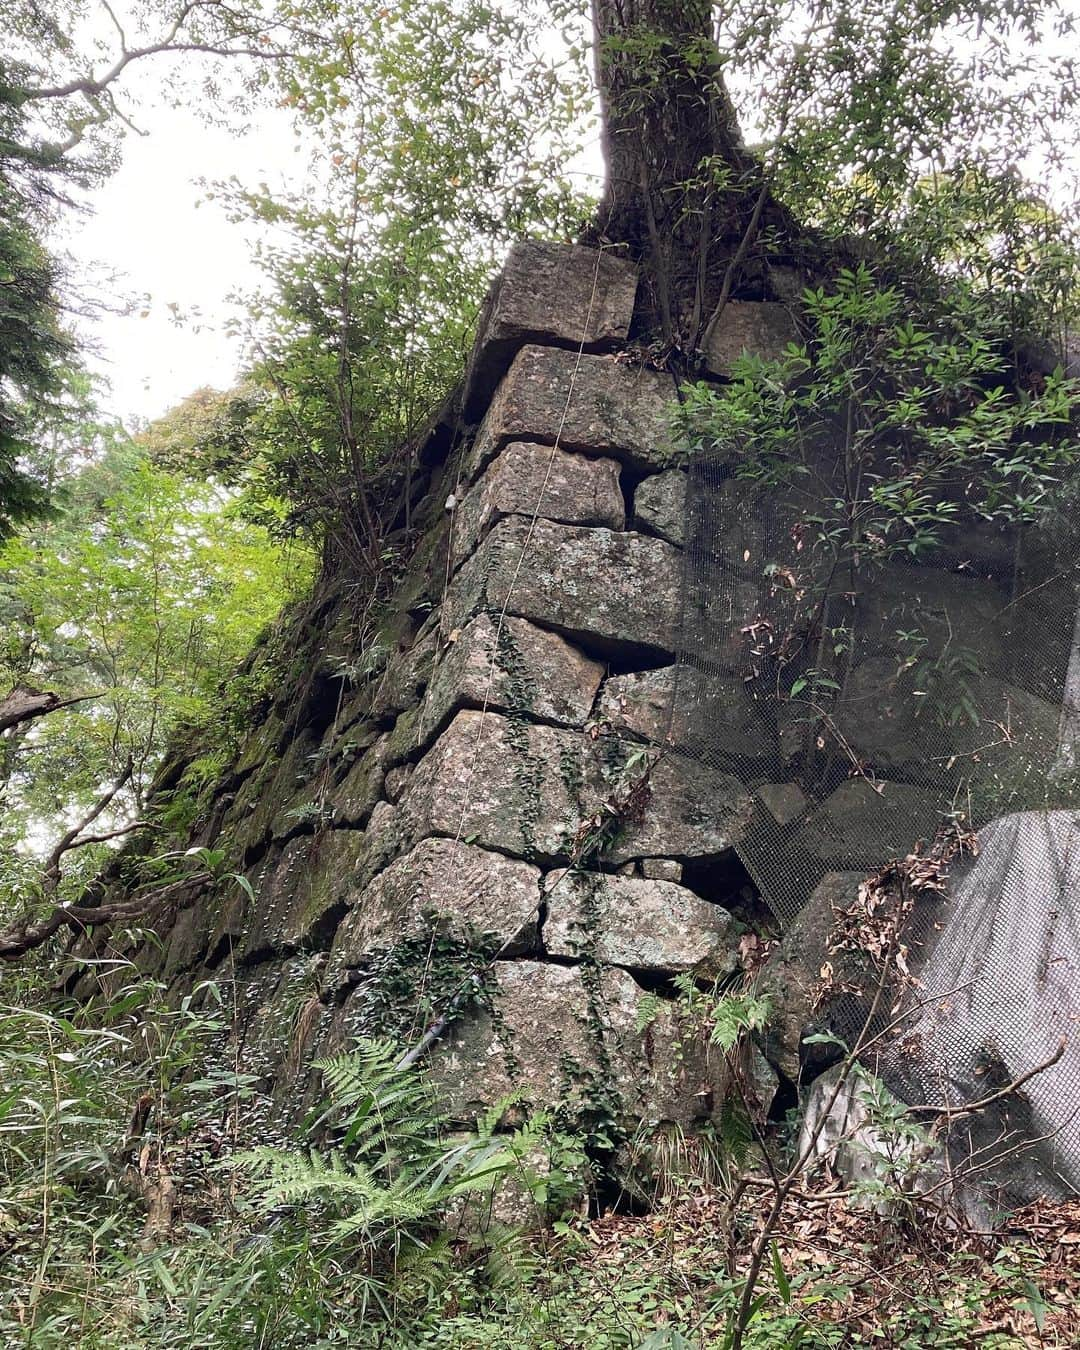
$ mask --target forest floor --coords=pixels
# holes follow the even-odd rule
[[[1080,1345],[1080,1202],[1033,1205],[1017,1213],[996,1233],[978,1233],[928,1221],[916,1212],[885,1217],[850,1207],[847,1196],[834,1190],[798,1191],[784,1208],[760,1285],[759,1303],[745,1336],[747,1348],[893,1346],[921,1350],[925,1347],[1075,1347]],[[757,1204],[738,1207],[733,1225],[726,1196],[701,1190],[660,1205],[649,1216],[610,1215],[563,1225],[535,1249],[531,1281],[505,1298],[449,1300],[445,1320],[415,1343],[443,1347],[588,1347],[593,1350],[643,1346],[684,1350],[730,1346],[732,1313],[741,1290]],[[760,1197],[760,1220],[771,1197],[768,1182],[749,1188]]]

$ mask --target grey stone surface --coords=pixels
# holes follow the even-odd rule
[[[613,1093],[610,1102],[626,1129],[674,1121],[686,1125],[707,1119],[721,1105],[726,1079],[722,1057],[701,1050],[700,1039],[685,1036],[666,1007],[642,1032],[635,1029],[642,992],[629,975],[617,969],[599,967],[591,993],[580,968],[519,961],[498,963],[497,1019],[480,1012],[457,1024],[431,1062],[432,1077],[455,1119],[468,1120],[508,1093],[519,1093],[513,1113],[548,1109],[556,1102],[569,1113],[589,1113],[598,1088]]]
[[[245,775],[275,755],[284,730],[284,723],[279,716],[274,715],[268,718],[257,728],[248,735],[243,745],[234,767],[234,772],[239,776]]]
[[[619,481],[619,466],[614,460],[569,453],[553,447],[515,441],[501,451],[457,507],[454,515],[452,560],[455,567],[468,557],[494,524],[509,514],[572,524],[598,525],[620,530],[625,526],[625,505]]]
[[[586,955],[603,963],[656,972],[681,972],[709,960],[711,974],[733,973],[739,962],[732,936],[732,919],[726,910],[705,901],[686,888],[669,881],[580,872],[554,872],[544,880],[548,911],[543,930],[544,949],[551,955],[570,958]]]
[[[663,855],[684,859],[721,856],[736,845],[743,836],[753,812],[752,797],[736,777],[709,768],[683,756],[668,754],[661,758],[650,774],[650,796],[640,820],[626,822],[605,856],[612,862]]]
[[[418,636],[408,649],[391,655],[379,680],[371,702],[371,716],[380,719],[399,714],[416,706],[430,678],[437,648],[437,628],[433,625]]]
[[[803,815],[809,805],[809,799],[798,784],[793,782],[760,784],[754,791],[764,804],[775,821],[781,826],[786,826]]]
[[[389,802],[397,802],[404,791],[414,766],[407,764],[397,766],[386,773],[383,786],[384,795]]]
[[[929,652],[948,655],[951,659],[969,658],[987,674],[999,673],[1005,634],[1002,620],[1009,598],[995,584],[961,573],[949,573],[926,567],[892,566],[863,579],[856,605],[855,621],[859,654],[869,656],[886,653],[911,654],[900,634],[915,631],[926,638]]]
[[[540,725],[519,725],[500,715],[469,710],[459,712],[416,770],[392,820],[377,822],[391,846],[430,835],[459,837],[497,851],[530,858],[557,860],[570,856],[581,828],[616,789],[634,748],[610,738],[594,739],[571,731]],[[666,756],[654,767],[640,819],[626,821],[604,856],[613,863],[654,856],[701,857],[725,853],[741,836],[753,808],[749,795],[735,777],[710,770],[677,756]],[[645,768],[627,770],[629,779]]]
[[[673,377],[606,356],[579,356],[574,352],[528,345],[519,352],[495,395],[468,460],[469,480],[501,447],[512,441],[527,440],[558,444],[565,450],[610,456],[641,469],[667,468],[672,445],[667,412],[676,394]]]
[[[540,900],[540,871],[535,866],[450,839],[428,838],[384,869],[357,897],[337,931],[330,955],[324,986],[330,992],[347,983],[347,970],[360,967],[372,952],[426,930],[426,916],[437,917],[448,932],[458,936],[490,934],[503,944],[502,955],[513,956],[537,951]]]
[[[646,858],[641,861],[641,873],[645,878],[679,883],[682,881],[683,865],[676,860],[664,858]]]
[[[498,639],[497,620],[484,613],[467,624],[447,647],[437,669],[421,711],[423,743],[444,727],[452,713],[464,707],[486,707],[495,712],[512,712],[563,725],[582,727],[590,714],[604,669],[598,662],[591,661],[560,636],[537,627],[523,619],[508,617],[503,621]]]
[[[873,784],[861,777],[847,780],[807,817],[800,831],[800,843],[831,869],[839,870],[851,867],[877,868],[896,858],[903,858],[914,849],[919,840],[931,840],[941,822],[944,806],[929,789],[905,783],[882,781]]]
[[[685,534],[687,475],[684,469],[672,469],[649,477],[642,481],[635,490],[633,523],[635,529],[657,536],[677,546],[683,546]]]
[[[706,368],[715,375],[729,376],[736,360],[746,352],[770,360],[779,358],[789,343],[798,340],[798,329],[787,306],[776,302],[728,301],[704,351]]]
[[[915,695],[915,671],[900,672],[894,657],[871,657],[852,670],[843,702],[832,717],[836,728],[860,761],[881,773],[934,778],[951,760],[965,773],[978,778],[982,772],[1008,762],[1018,766],[1020,755],[1045,765],[1051,763],[1058,736],[1060,713],[1056,705],[993,677],[974,677],[962,691],[978,715],[977,723],[963,707],[955,720],[950,704],[961,692],[957,681],[946,678],[938,691],[931,685],[929,698]]]
[[[741,680],[709,675],[689,667],[668,666],[609,678],[603,687],[598,717],[617,734],[638,737],[657,745],[671,741],[684,750],[707,750],[709,758],[758,759],[772,746],[771,733]]]
[[[836,923],[836,911],[845,909],[856,901],[863,872],[837,872],[826,874],[798,916],[786,930],[781,943],[758,978],[757,991],[769,999],[771,1007],[764,1038],[764,1052],[769,1061],[793,1084],[801,1081],[804,1058],[814,1059],[801,1045],[805,1034],[819,1025],[822,1017],[817,1006],[822,983],[822,969],[828,961],[834,968],[834,978],[842,982],[849,977],[859,988],[865,973],[863,967],[829,951],[829,939]]]
[[[676,682],[676,667],[672,665],[651,670],[610,677],[604,684],[598,710],[599,719],[617,734],[637,737],[655,744],[663,742],[667,737]]]
[[[409,832],[414,840],[431,834],[462,838],[494,850],[526,857],[554,858],[567,854],[583,817],[602,800],[603,785],[591,761],[588,741],[581,734],[540,725],[516,724],[497,714],[468,710],[459,712],[416,770],[400,805]]]
[[[447,618],[451,627],[461,627],[480,610],[499,612],[505,603],[509,613],[554,627],[569,636],[611,646],[639,646],[654,650],[673,651],[679,611],[680,560],[678,552],[663,541],[636,534],[540,522],[530,531],[528,520],[512,518],[501,521],[458,573],[447,596]]]
[[[382,794],[385,771],[391,745],[389,736],[385,735],[360,754],[341,782],[323,797],[333,812],[335,822],[359,825],[366,821]]]
[[[698,1021],[680,1016],[675,1005],[667,1004],[660,1008],[642,1036],[643,1050],[637,1071],[641,1089],[640,1115],[642,1135],[646,1145],[670,1125],[687,1132],[709,1122],[718,1123],[731,1090],[731,1076],[724,1056],[718,1047],[710,1046]],[[682,1141],[683,1148],[693,1147],[691,1134]]]
[[[494,284],[485,303],[478,327],[479,335],[471,357],[467,375],[466,414],[473,417],[490,396],[517,349],[526,341],[587,348],[624,340],[629,331],[638,283],[638,267],[608,251],[573,245],[523,240],[512,246],[499,279]]]
[[[272,850],[248,876],[255,897],[245,920],[238,954],[244,958],[269,950],[283,950],[306,946],[317,937],[321,943],[329,935],[321,931],[351,899],[356,864],[366,846],[363,832],[356,830],[325,830],[316,835],[304,835],[290,840],[280,851]]]

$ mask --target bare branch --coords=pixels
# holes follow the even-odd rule
[[[906,1106],[905,1114],[929,1114],[950,1120],[979,1111],[1005,1098],[1015,1094],[1022,1086],[1035,1077],[1049,1069],[1060,1061],[1067,1047],[1067,1040],[1063,1037],[1052,1055],[998,1090],[978,1100],[959,1106],[919,1104]]]
[[[16,726],[61,709],[101,697],[99,693],[62,700],[55,692],[38,690],[28,686],[18,686],[0,700],[0,734]]]
[[[91,906],[59,905],[45,918],[35,922],[28,918],[0,933],[0,960],[10,962],[41,946],[65,926],[82,935],[91,927],[144,918],[158,905],[188,889],[213,880],[209,872],[201,872],[180,880],[133,901],[111,905]]]

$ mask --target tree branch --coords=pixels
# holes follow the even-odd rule
[[[28,686],[18,686],[0,700],[0,734],[22,723],[30,721],[58,710],[101,697],[98,693],[62,700],[55,692],[38,690]]]
[[[153,907],[193,886],[201,885],[212,879],[209,872],[192,875],[132,901],[110,905],[92,906],[59,905],[45,918],[34,923],[28,918],[0,933],[0,960],[10,962],[41,946],[65,926],[80,934],[91,927],[145,917]]]

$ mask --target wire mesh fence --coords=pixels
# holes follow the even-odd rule
[[[792,932],[824,877],[846,873],[854,913],[871,923],[874,889],[857,885],[891,861],[930,856],[945,836],[959,840],[943,891],[924,886],[903,912],[879,1023],[894,1029],[874,1041],[873,1067],[903,1100],[946,1107],[979,1101],[1048,1061],[1065,1041],[1061,1059],[989,1110],[965,1116],[969,1156],[1007,1153],[1023,1137],[1028,1171],[1080,1185],[1080,784],[1076,760],[1080,674],[1077,515],[1069,482],[1020,521],[1000,522],[969,506],[960,480],[931,528],[874,534],[874,475],[839,451],[817,450],[782,474],[753,474],[730,456],[699,457],[689,470],[683,609],[672,735],[680,751],[738,775],[754,793],[755,813],[737,851],[783,932]],[[850,1042],[863,1028],[872,990],[842,988],[834,1024]]]

